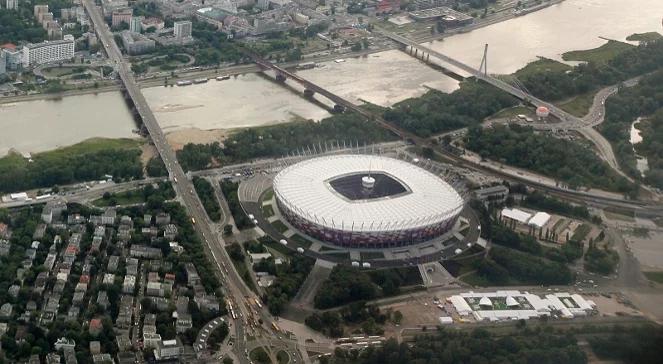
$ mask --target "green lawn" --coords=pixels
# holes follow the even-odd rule
[[[375,251],[377,252],[361,252],[361,259],[363,260],[382,259],[384,258],[384,253]]]
[[[268,189],[264,194],[262,200],[265,201],[270,201],[273,197],[274,194],[273,189]]]
[[[275,228],[275,229],[281,233],[283,233],[288,230],[288,228],[282,221],[278,220],[275,221],[270,224]]]
[[[558,104],[559,107],[577,117],[582,117],[589,113],[589,111],[593,103],[594,97],[596,93],[592,91],[577,96],[572,99]]]
[[[288,353],[282,350],[278,352],[277,351],[276,357],[279,364],[288,364],[290,361],[290,357]]]
[[[533,74],[537,74],[549,72],[565,71],[573,69],[572,67],[566,64],[553,60],[545,58],[540,58],[539,60],[530,63],[520,70],[516,71],[515,76],[521,78],[519,77],[529,76]]]
[[[265,218],[267,218],[275,215],[272,205],[265,205],[263,206],[262,207],[262,211]]]
[[[478,287],[486,286],[490,285],[488,281],[483,278],[484,277],[479,276],[477,272],[473,272],[466,275],[459,279],[462,281],[473,286],[480,286]]]
[[[591,226],[587,224],[583,224],[576,228],[572,237],[570,239],[578,242],[582,242],[584,240],[591,230]]]
[[[626,43],[611,40],[599,47],[594,49],[565,52],[561,57],[566,61],[582,61],[600,63],[605,63],[611,60],[619,54],[633,47],[633,45]]]
[[[657,40],[663,38],[663,35],[657,32],[648,32],[644,33],[636,33],[631,35],[626,38],[626,40],[631,41],[644,42],[648,42]]]
[[[304,237],[298,234],[296,234],[288,238],[292,241],[296,242],[302,246],[303,248],[308,249],[312,244],[313,243]]]
[[[263,347],[259,347],[249,352],[249,356],[252,361],[256,363],[267,364],[271,363],[271,359],[270,361],[269,356]]]
[[[657,283],[663,283],[663,271],[651,271],[647,272],[643,272],[643,273],[647,278],[648,279]]]
[[[534,110],[530,108],[522,106],[516,106],[510,108],[504,109],[491,116],[490,119],[511,118],[521,114],[533,116],[534,114]]]

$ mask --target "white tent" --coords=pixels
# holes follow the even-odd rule
[[[485,296],[480,299],[479,304],[481,306],[488,306],[492,307],[492,301],[487,297]]]
[[[519,303],[511,296],[507,296],[506,299],[506,304],[508,307],[512,307],[519,306]]]

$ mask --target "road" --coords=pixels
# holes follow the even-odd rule
[[[241,278],[236,271],[224,247],[224,242],[213,228],[191,182],[187,177],[177,160],[175,153],[168,144],[164,134],[148,105],[130,69],[130,64],[124,60],[111,32],[102,17],[98,9],[91,0],[83,0],[83,4],[87,12],[108,57],[114,66],[135,106],[151,138],[169,173],[169,177],[173,182],[174,190],[190,216],[198,234],[202,237],[207,247],[206,252],[217,265],[219,277],[227,293],[228,298],[234,302],[233,306],[239,314],[244,324],[235,324],[237,339],[236,350],[242,350],[246,340],[244,330],[246,325],[248,330],[255,329],[249,319],[254,317],[254,312],[249,302],[258,298],[243,283]],[[265,326],[269,326],[274,320],[265,309],[261,309],[258,313]],[[243,355],[240,360],[244,362],[248,361]],[[224,270],[222,266],[229,267]]]

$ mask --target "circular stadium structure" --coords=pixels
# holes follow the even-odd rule
[[[410,245],[434,239],[450,231],[453,227],[464,206],[464,200],[455,189],[437,175],[408,162],[383,156],[365,155],[335,155],[309,159],[287,167],[275,176],[273,186],[276,203],[281,214],[293,227],[310,236],[335,245],[354,248],[386,248]]]

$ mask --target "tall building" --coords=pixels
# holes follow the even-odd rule
[[[132,17],[130,23],[129,22],[130,27],[130,31],[134,33],[140,33],[142,28],[141,23],[144,18],[143,16],[140,16],[136,17]]]
[[[34,17],[38,19],[40,19],[40,14],[49,12],[49,8],[48,5],[35,5],[34,8]]]
[[[34,44],[28,44],[23,47],[23,66],[28,67],[53,62],[69,60],[74,57],[75,43],[74,37],[70,35],[66,35],[63,40],[43,42]]]
[[[19,9],[18,8],[18,1],[20,0],[6,0],[6,9],[13,10]]]
[[[132,19],[133,13],[132,9],[128,8],[124,8],[126,9],[122,9],[114,10],[112,13],[112,26],[117,26],[124,22],[125,23],[129,25],[130,25]]]
[[[181,39],[191,37],[192,33],[192,22],[190,21],[178,21],[174,23],[174,34],[177,39]]]
[[[154,49],[155,45],[154,41],[136,33],[132,33],[129,31],[123,31],[121,34],[121,38],[125,49],[129,55],[135,55],[147,52]]]
[[[0,75],[2,75],[6,73],[6,59],[7,57],[5,53],[1,49],[0,51]]]

